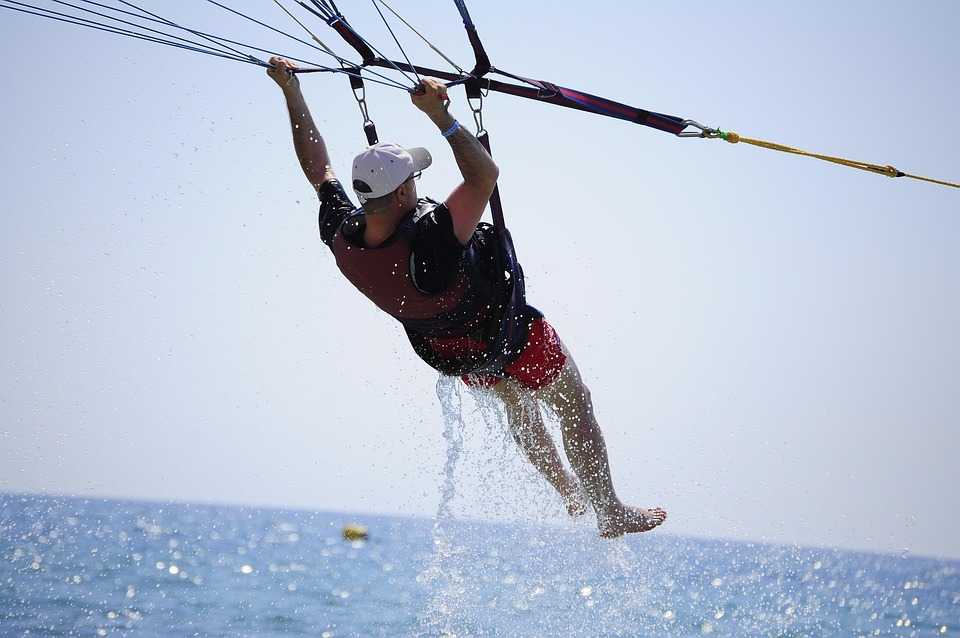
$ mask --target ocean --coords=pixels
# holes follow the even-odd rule
[[[342,531],[357,515],[245,507],[0,494],[0,636],[257,636],[261,637],[434,636],[658,636],[677,637],[700,636],[960,636],[960,562],[919,557],[677,537],[661,531],[617,541],[601,541],[590,527],[526,521],[489,522],[439,515],[435,518],[363,516],[369,538],[345,541]]]

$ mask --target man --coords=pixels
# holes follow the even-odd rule
[[[498,179],[499,168],[475,137],[458,124],[449,111],[445,85],[435,80],[423,79],[423,90],[411,96],[413,104],[434,122],[450,146],[463,179],[442,204],[418,197],[415,177],[433,161],[424,148],[406,150],[390,142],[370,146],[353,160],[352,185],[364,208],[355,210],[332,169],[328,151],[306,105],[292,62],[275,56],[267,73],[281,88],[286,100],[297,155],[305,175],[320,197],[320,235],[333,253],[341,272],[379,307],[402,322],[418,354],[436,368],[448,374],[471,355],[495,320],[498,268],[490,267],[491,239],[479,222]],[[585,513],[584,494],[596,512],[600,536],[609,538],[652,529],[664,522],[667,514],[659,508],[643,509],[623,504],[614,491],[603,436],[594,416],[590,395],[569,352],[539,312],[528,306],[518,310],[523,343],[502,369],[463,376],[465,383],[489,387],[503,401],[512,435],[533,465],[561,495],[571,516]],[[542,419],[539,402],[549,405],[560,418],[564,450],[573,473],[567,471]]]

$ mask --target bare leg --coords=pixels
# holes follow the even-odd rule
[[[648,531],[662,524],[666,518],[666,512],[658,508],[643,509],[623,504],[616,495],[613,484],[603,435],[595,418],[589,390],[584,384],[572,356],[564,347],[568,360],[559,378],[538,393],[539,397],[555,410],[560,420],[565,451],[570,464],[583,486],[597,514],[600,535],[604,537],[616,537],[628,533]]]
[[[504,403],[509,426],[514,439],[535,468],[539,471],[562,497],[568,512],[572,516],[582,515],[585,511],[586,503],[579,481],[564,466],[555,444],[546,428],[538,405],[531,393],[525,390],[514,380],[507,378],[495,385],[493,390]]]

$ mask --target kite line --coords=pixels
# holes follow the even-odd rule
[[[472,104],[478,104],[484,95],[496,92],[626,121],[684,138],[719,139],[817,159],[889,177],[905,177],[960,189],[960,184],[911,174],[890,166],[840,158],[746,137],[736,133],[702,125],[696,121],[632,106],[542,80],[536,80],[494,67],[484,49],[464,0],[454,0],[475,56],[475,66],[468,72],[438,49],[383,0],[369,0],[401,53],[402,59],[391,59],[353,28],[333,0],[262,0],[256,3],[244,3],[245,13],[216,0],[206,0],[207,5],[245,24],[244,31],[252,25],[282,39],[288,46],[269,49],[220,36],[161,17],[126,0],[31,0],[0,0],[0,8],[49,19],[64,23],[247,64],[269,67],[268,58],[279,54],[302,65],[298,73],[340,73],[348,76],[362,113],[368,141],[376,140],[376,132],[367,112],[363,82],[368,81],[403,91],[416,92],[421,77],[428,76],[444,80],[448,87],[464,85]],[[446,71],[415,64],[410,60],[381,6],[426,43],[454,69]],[[318,18],[336,31],[361,59],[356,62],[338,54],[318,38],[306,24]],[[271,25],[277,19],[290,20],[311,37],[307,40]],[[250,15],[255,11],[263,12],[267,6],[275,10],[271,16],[261,18]],[[294,56],[283,49],[294,46],[306,48],[306,53]],[[474,108],[479,132],[483,132],[479,108]],[[197,0],[193,8],[205,5]]]

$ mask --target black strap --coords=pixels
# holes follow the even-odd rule
[[[489,200],[496,239],[496,255],[499,273],[503,273],[504,294],[501,298],[501,304],[498,325],[491,337],[490,354],[484,369],[496,372],[502,371],[503,367],[516,359],[526,345],[530,325],[522,319],[526,306],[525,285],[522,267],[517,259],[512,237],[506,227],[498,185],[495,184]],[[465,84],[468,96],[481,97],[480,81],[472,81]],[[482,129],[476,137],[492,157],[488,132]]]

